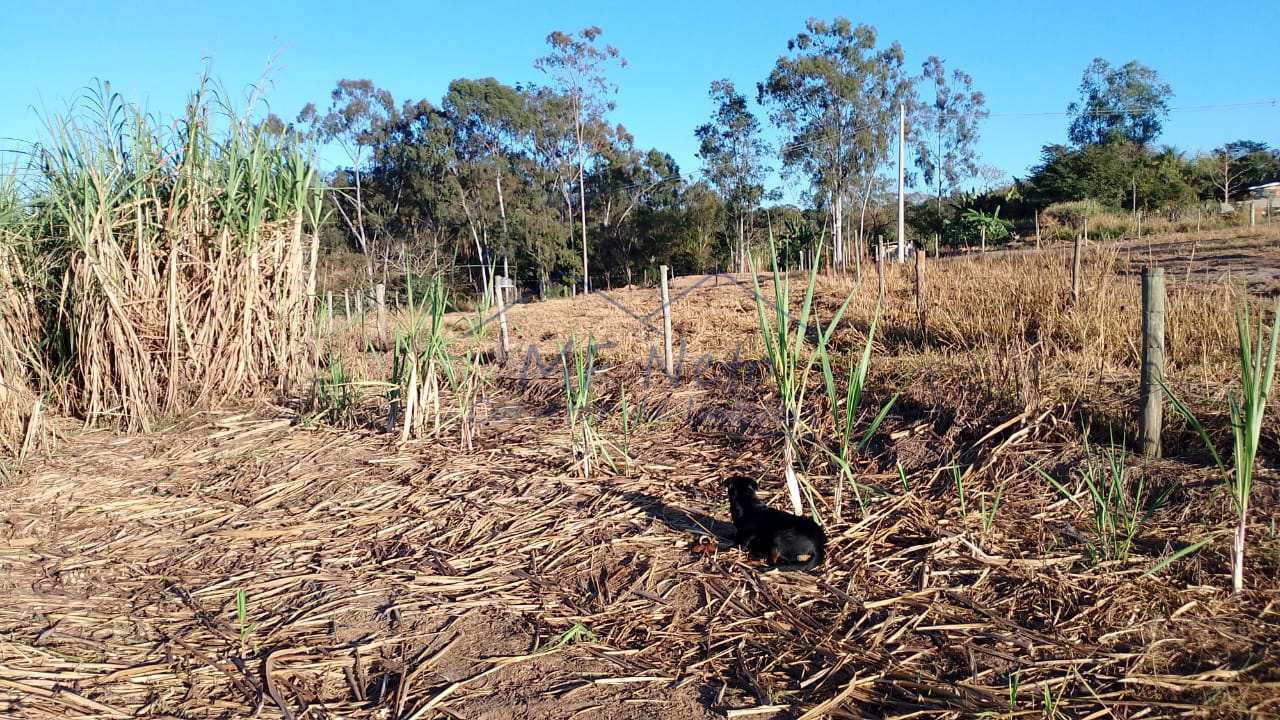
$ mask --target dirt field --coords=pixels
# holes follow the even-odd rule
[[[77,430],[0,487],[0,712],[10,717],[343,718],[683,718],[1038,717],[1063,718],[1280,717],[1280,488],[1274,415],[1269,420],[1254,503],[1245,593],[1231,596],[1226,538],[1148,578],[1142,573],[1187,543],[1229,526],[1229,501],[1184,431],[1170,427],[1167,460],[1128,459],[1132,473],[1168,496],[1139,530],[1128,560],[1098,559],[1088,500],[1068,500],[1039,476],[1035,464],[1078,491],[1082,415],[1121,417],[1135,366],[1130,347],[1088,339],[1119,324],[1115,303],[1132,295],[1123,254],[1088,284],[1097,303],[1030,319],[1042,304],[1014,257],[1002,283],[979,291],[1005,294],[1010,315],[1035,325],[1037,341],[976,311],[982,303],[939,280],[931,289],[927,339],[917,338],[908,275],[894,275],[873,375],[873,399],[904,393],[859,465],[865,510],[819,456],[806,469],[833,546],[828,563],[811,573],[769,572],[734,546],[721,481],[733,471],[765,476],[770,502],[784,504],[772,397],[754,336],[755,308],[739,277],[675,282],[676,333],[685,343],[681,377],[669,379],[648,365],[656,332],[654,290],[635,290],[520,306],[509,313],[517,356],[487,383],[475,447],[464,451],[455,432],[402,444],[384,430],[386,402],[367,396],[355,428],[322,427],[296,408],[272,405],[192,416],[148,436]],[[615,463],[584,479],[571,447],[552,352],[570,337],[589,333],[610,344],[598,373],[595,405]],[[1171,318],[1178,387],[1213,387],[1196,407],[1219,407],[1221,356],[1234,337],[1209,321],[1220,295]],[[1197,243],[1192,275],[1222,267],[1261,283],[1278,275],[1274,245],[1258,239]],[[351,352],[362,378],[385,373],[386,354]],[[1174,274],[1186,244],[1153,244]],[[716,539],[720,552],[704,555],[690,550],[702,534]],[[625,431],[617,414],[623,390],[636,415]],[[967,503],[962,511],[951,465],[962,467]],[[862,297],[849,325],[865,330],[867,304]],[[836,337],[845,357],[858,343],[854,330]],[[828,286],[818,305],[827,314],[840,297]],[[1054,275],[1044,297],[1062,295],[1062,278]]]

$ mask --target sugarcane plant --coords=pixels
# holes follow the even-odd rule
[[[444,316],[448,301],[448,294],[441,277],[437,274],[431,278],[420,298],[420,308],[412,286],[412,281],[408,281],[409,319],[407,332],[396,332],[393,356],[393,383],[397,386],[394,391],[400,402],[401,440],[406,441],[411,436],[422,436],[428,433],[428,417],[425,410],[430,409],[430,434],[438,434],[442,427],[440,393],[445,382],[452,386],[457,382],[445,335]]]
[[[317,376],[313,385],[311,401],[311,410],[315,418],[334,424],[341,424],[350,420],[355,398],[353,383],[342,356],[331,352],[325,358],[325,371]]]
[[[461,356],[462,363],[457,372],[449,376],[450,389],[454,396],[461,447],[468,451],[472,449],[476,430],[476,407],[480,399],[483,378],[484,346],[490,335],[489,313],[494,299],[490,293],[482,293],[476,305],[474,314],[470,321],[470,343]],[[489,277],[495,277],[496,264],[490,263]]]
[[[1126,452],[1124,446],[1113,439],[1107,447],[1098,452],[1093,450],[1086,435],[1083,439],[1084,460],[1080,470],[1080,480],[1091,506],[1094,539],[1088,543],[1089,556],[1095,561],[1124,561],[1128,559],[1139,530],[1163,505],[1172,488],[1153,494],[1142,475],[1131,472],[1126,462]],[[1059,482],[1037,465],[1032,468],[1049,482],[1064,498],[1081,510],[1085,510],[1076,493]]]
[[[857,364],[851,366],[842,392],[837,386],[829,353],[823,348],[819,353],[825,389],[829,407],[832,413],[837,435],[834,448],[826,451],[836,465],[840,476],[837,482],[838,494],[845,481],[849,484],[861,509],[865,512],[866,498],[854,471],[854,461],[864,451],[900,396],[896,393],[881,407],[855,442],[855,429],[860,421],[862,402],[869,369],[874,338],[880,315],[880,308],[878,303]]]
[[[1227,467],[1204,426],[1186,405],[1167,386],[1162,384],[1172,406],[1197,433],[1212,456],[1232,500],[1236,523],[1233,535],[1232,558],[1232,591],[1239,594],[1243,589],[1244,560],[1249,504],[1264,414],[1269,398],[1275,371],[1277,343],[1280,338],[1280,297],[1273,308],[1269,340],[1264,347],[1265,331],[1260,317],[1255,338],[1253,333],[1247,304],[1237,312],[1238,353],[1240,384],[1240,397],[1228,394],[1228,410],[1233,439],[1231,468]]]
[[[580,457],[584,478],[589,478],[593,461],[597,457],[598,444],[589,411],[592,400],[592,382],[595,360],[594,342],[589,336],[585,345],[572,340],[561,350],[566,416],[570,429],[575,457]]]
[[[808,381],[814,367],[826,355],[826,344],[853,296],[851,291],[825,329],[816,322],[817,340],[813,348],[808,347],[807,339],[818,272],[817,262],[810,268],[799,318],[793,318],[790,309],[790,278],[778,267],[778,249],[771,229],[769,237],[774,299],[771,307],[767,307],[760,285],[757,264],[753,260],[751,274],[757,310],[759,332],[764,346],[768,364],[779,394],[782,417],[784,468],[786,483],[793,510],[796,514],[804,514],[804,507],[799,479],[796,472],[799,440],[804,421],[802,414]],[[816,245],[817,256],[821,256],[822,238]]]

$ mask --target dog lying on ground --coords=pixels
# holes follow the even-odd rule
[[[827,538],[822,528],[809,518],[795,515],[768,506],[757,498],[757,481],[744,476],[735,476],[727,481],[731,517],[736,529],[737,542],[752,554],[767,557],[770,564],[785,570],[809,570],[824,561]]]

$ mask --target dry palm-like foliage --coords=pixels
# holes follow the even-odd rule
[[[304,238],[304,217],[315,212],[314,169],[290,140],[249,124],[232,113],[213,114],[214,94],[201,85],[180,121],[167,128],[105,88],[48,122],[50,140],[35,154],[39,176],[32,203],[29,246],[51,279],[36,288],[36,304],[51,313],[42,341],[49,370],[65,376],[59,398],[66,409],[89,422],[108,421],[131,430],[147,429],[158,416],[249,395],[268,387],[287,392],[305,378],[313,363],[311,286],[314,282],[314,241]]]

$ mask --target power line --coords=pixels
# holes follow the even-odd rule
[[[1119,115],[1150,110],[1167,110],[1167,112],[1194,112],[1241,109],[1260,107],[1280,107],[1280,99],[1274,99],[1218,104],[1173,107],[1165,109],[1151,104],[1139,104],[1096,110],[1022,112],[990,113],[987,117],[1039,117],[1084,115],[1091,116],[1108,116]]]

